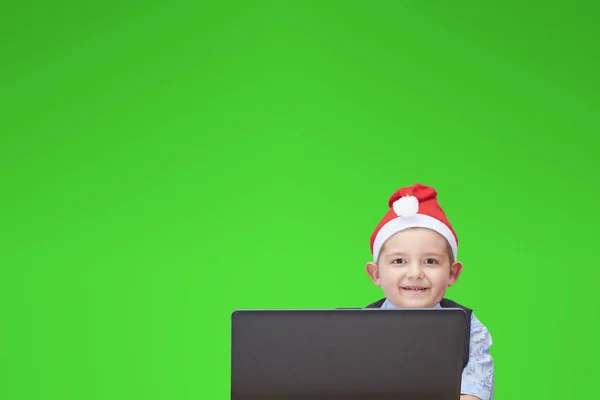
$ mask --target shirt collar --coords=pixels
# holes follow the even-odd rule
[[[396,309],[398,308],[394,305],[386,298],[386,299],[382,306],[380,307],[383,309]],[[441,306],[438,302],[436,305],[431,308],[441,308]]]

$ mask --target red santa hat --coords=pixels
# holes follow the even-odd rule
[[[375,262],[377,261],[383,244],[394,234],[405,229],[418,227],[431,229],[442,235],[449,242],[455,261],[457,258],[458,238],[437,200],[437,193],[434,188],[416,183],[411,186],[398,189],[390,198],[388,204],[389,210],[374,230],[370,240],[372,254]]]

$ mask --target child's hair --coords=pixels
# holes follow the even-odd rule
[[[449,257],[450,263],[451,266],[456,260],[454,260],[454,255],[450,244],[445,238],[445,241]],[[405,231],[409,230],[424,229],[428,229],[430,228],[413,227],[403,230]],[[388,243],[386,242],[383,243],[380,253],[383,253],[385,250],[385,245]],[[378,259],[377,264],[379,264],[379,260]]]

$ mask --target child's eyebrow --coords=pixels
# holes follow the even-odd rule
[[[433,255],[440,256],[444,254],[442,253],[441,253],[434,251],[430,251],[432,252],[426,252],[423,254],[428,255]]]

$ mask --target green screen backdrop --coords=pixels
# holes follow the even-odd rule
[[[369,235],[387,209],[387,199],[398,187],[418,182],[434,186],[459,236],[463,275],[447,296],[470,307],[492,333],[497,399],[572,399],[596,397],[598,346],[598,206],[599,7],[596,2],[473,2],[416,1],[82,2],[2,2],[0,17],[0,174],[0,398],[6,400],[225,399],[229,398],[230,314],[237,308],[318,308],[363,306],[381,297],[363,270],[369,258]]]

